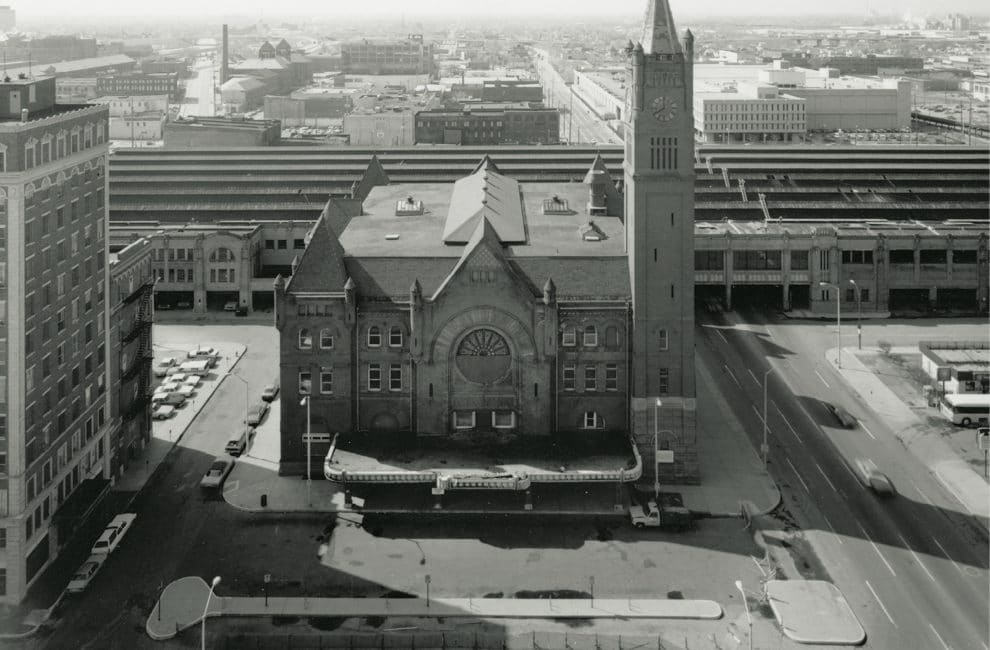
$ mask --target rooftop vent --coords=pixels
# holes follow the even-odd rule
[[[556,195],[551,198],[543,200],[543,213],[546,215],[567,215],[572,214],[566,199],[563,199]]]
[[[590,221],[580,228],[579,231],[583,240],[587,242],[597,242],[602,241],[607,238],[604,233],[593,221]]]
[[[385,234],[385,239],[389,241],[399,240],[400,236],[400,235],[396,233]]]
[[[398,201],[396,205],[395,216],[408,216],[421,215],[424,213],[422,201],[416,201],[413,196],[409,196],[404,200]]]

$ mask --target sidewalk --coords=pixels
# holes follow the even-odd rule
[[[719,517],[740,515],[742,501],[751,501],[759,512],[767,512],[776,507],[780,499],[779,491],[765,470],[741,423],[734,417],[727,403],[716,389],[714,379],[700,361],[697,365],[699,403],[707,406],[698,410],[698,449],[701,477],[701,485],[661,485],[664,493],[680,493],[684,506],[693,512]],[[346,510],[342,487],[323,478],[322,467],[314,466],[311,485],[297,475],[278,476],[279,449],[277,427],[272,427],[259,433],[248,454],[239,458],[225,484],[223,497],[232,506],[246,511],[278,513]],[[534,485],[533,513],[605,515],[615,513],[614,484],[574,484],[588,494],[574,492],[574,499]],[[510,495],[510,505],[500,506],[507,499],[492,499],[491,495],[479,496],[472,492],[462,495],[452,492],[444,497],[444,507],[436,513],[508,511],[524,514],[521,495]],[[484,505],[486,499],[490,499],[496,511]],[[468,501],[476,498],[478,505],[472,508]],[[261,507],[262,495],[266,497],[267,507]],[[424,503],[423,508],[433,511],[431,503]],[[394,504],[397,512],[402,504]]]
[[[227,616],[271,617],[276,616],[330,616],[342,618],[369,617],[410,617],[546,619],[574,618],[581,619],[663,619],[718,620],[724,615],[720,604],[707,600],[657,599],[582,599],[442,598],[428,600],[417,598],[338,598],[228,597],[213,596],[209,601],[208,617]],[[154,640],[173,639],[180,631],[201,623],[206,609],[210,586],[199,577],[191,576],[174,581],[166,587],[146,623],[147,634]]]
[[[836,317],[834,310],[827,312],[815,312],[808,310],[799,309],[782,312],[786,318],[797,319],[820,320],[834,321]],[[890,319],[892,314],[888,311],[882,311],[874,312],[870,311],[859,313],[854,311],[841,314],[844,322],[853,322],[858,318],[863,320],[880,319]]]
[[[990,519],[990,489],[986,480],[962,459],[940,438],[926,434],[924,424],[906,404],[862,363],[853,349],[843,348],[841,368],[836,365],[838,357],[837,350],[833,348],[826,351],[825,358],[850,386],[879,414],[883,415],[897,439],[926,466],[942,484],[986,530]]]

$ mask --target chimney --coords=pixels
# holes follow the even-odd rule
[[[220,81],[219,85],[223,85],[228,79],[229,72],[228,67],[229,44],[228,37],[228,24],[222,24],[222,45],[221,60]]]
[[[28,120],[29,112],[27,108],[22,108],[20,118],[21,118],[21,122],[24,123],[28,122]]]

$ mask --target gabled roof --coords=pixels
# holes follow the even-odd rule
[[[314,225],[309,241],[296,267],[287,287],[287,291],[296,292],[327,292],[342,291],[349,277],[344,264],[344,251],[339,241],[339,232],[341,228],[336,227],[343,217],[334,218],[328,205]]]
[[[483,217],[487,219],[502,243],[524,243],[526,237],[518,182],[494,171],[494,163],[484,166],[480,165],[474,173],[455,182],[445,223],[442,239],[445,244],[462,244],[468,241]]]
[[[497,167],[488,154],[485,154],[481,161],[476,165],[471,174],[478,172],[480,170],[493,171],[497,173],[501,173],[500,169]]]
[[[462,253],[461,257],[447,276],[432,295],[431,300],[436,300],[462,269],[473,266],[490,270],[495,266],[502,268],[507,274],[515,280],[515,284],[524,286],[529,288],[532,295],[532,288],[528,279],[517,271],[511,261],[507,260],[499,236],[491,222],[484,215],[479,218],[476,227]]]
[[[641,41],[645,54],[668,54],[681,53],[682,49],[677,35],[668,0],[649,0],[645,21],[643,37]]]

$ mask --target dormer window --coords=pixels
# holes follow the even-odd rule
[[[396,216],[411,216],[420,215],[424,214],[422,201],[415,200],[413,196],[409,196],[404,200],[397,202],[395,212]]]

